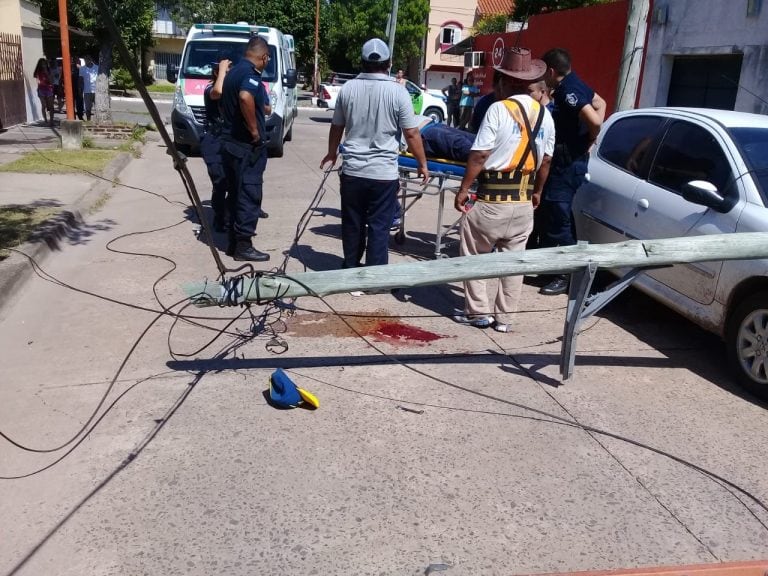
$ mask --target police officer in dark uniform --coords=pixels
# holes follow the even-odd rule
[[[571,58],[567,51],[559,47],[547,52],[542,58],[548,67],[546,79],[548,85],[554,89],[553,96],[554,105],[553,116],[556,133],[556,143],[548,179],[542,195],[542,247],[566,246],[576,244],[574,228],[571,211],[573,198],[580,185],[585,181],[589,148],[597,137],[605,112],[605,102],[571,70]],[[555,295],[567,292],[569,283],[567,276],[557,276],[540,290],[540,294]]]
[[[263,176],[267,160],[266,145],[265,106],[269,104],[266,91],[262,84],[261,73],[269,62],[269,49],[265,39],[255,36],[248,41],[243,58],[226,74],[220,106],[222,121],[222,144],[224,165],[229,187],[229,241],[226,253],[238,261],[255,261],[260,262],[269,260],[269,255],[253,248],[252,241],[261,211]]]
[[[221,132],[221,118],[219,104],[223,89],[223,81],[231,63],[229,59],[224,59],[219,62],[213,63],[213,81],[206,86],[204,93],[204,101],[206,116],[206,131],[201,141],[201,152],[207,168],[208,173],[212,183],[211,204],[214,214],[213,227],[216,232],[224,232],[227,228],[227,209],[226,205],[227,197],[227,181],[223,161],[220,138]]]

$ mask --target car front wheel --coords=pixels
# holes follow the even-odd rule
[[[734,311],[730,318],[726,332],[726,340],[729,362],[741,384],[750,391],[764,400],[768,400],[768,292],[764,291],[754,293],[743,301]]]
[[[439,108],[434,107],[427,109],[424,113],[425,116],[432,118],[436,122],[441,124],[444,120],[444,116],[442,112]]]

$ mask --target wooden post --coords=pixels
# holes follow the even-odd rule
[[[75,106],[71,72],[71,59],[69,45],[69,36],[67,6],[66,0],[59,0],[58,4],[61,42],[62,52],[62,69],[60,82],[63,83],[65,95],[66,115],[67,120],[74,120],[75,116]]]
[[[239,277],[221,284],[217,282],[191,285],[184,288],[197,306],[230,305],[312,295],[321,296],[358,290],[378,290],[432,285],[465,280],[529,274],[568,274],[582,270],[591,265],[606,269],[655,267],[680,263],[737,259],[755,259],[768,258],[768,233],[735,233],[651,240],[635,240],[610,244],[579,244],[574,246],[540,249],[521,252],[505,252],[410,263],[404,263],[339,270],[299,273],[283,276],[258,276],[254,278]]]

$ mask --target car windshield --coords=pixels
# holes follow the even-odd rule
[[[230,59],[235,65],[242,57],[246,46],[245,42],[222,41],[193,41],[187,45],[181,70],[181,78],[210,78],[212,74],[212,67],[214,62],[218,62],[223,59]],[[269,44],[270,58],[267,66],[261,76],[264,81],[275,81],[276,77],[277,59],[276,48]]]
[[[759,190],[765,205],[768,206],[768,129],[764,128],[730,128],[729,132],[740,149],[747,165]]]

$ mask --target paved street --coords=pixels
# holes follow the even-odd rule
[[[33,277],[0,312],[0,431],[33,450],[58,448],[86,427],[90,434],[51,453],[34,453],[0,442],[0,476],[25,478],[0,480],[0,574],[25,576],[330,574],[421,575],[432,565],[444,565],[446,576],[515,574],[745,560],[768,557],[768,411],[730,383],[721,342],[632,290],[592,319],[579,339],[575,376],[561,385],[558,366],[566,296],[542,297],[527,283],[514,333],[504,334],[457,325],[449,316],[462,301],[460,284],[404,290],[403,294],[298,299],[295,314],[270,307],[253,339],[248,312],[238,308],[182,308],[185,284],[218,277],[211,254],[197,238],[183,187],[162,145],[153,139],[119,176],[110,199],[42,265],[47,276]],[[278,267],[292,242],[297,223],[320,186],[330,112],[302,109],[284,157],[267,163],[264,208],[271,216],[260,222],[255,246],[271,255],[270,267]],[[338,178],[331,174],[324,195],[294,253],[312,270],[338,269],[341,259]],[[438,199],[428,195],[408,212],[408,235],[403,246],[392,244],[394,263],[431,258]],[[264,401],[269,375],[278,366],[321,400],[319,410],[276,410]],[[190,158],[190,169],[206,204],[210,187],[201,158]],[[181,321],[157,313],[162,306],[187,316]],[[294,257],[287,272],[304,270]]]

